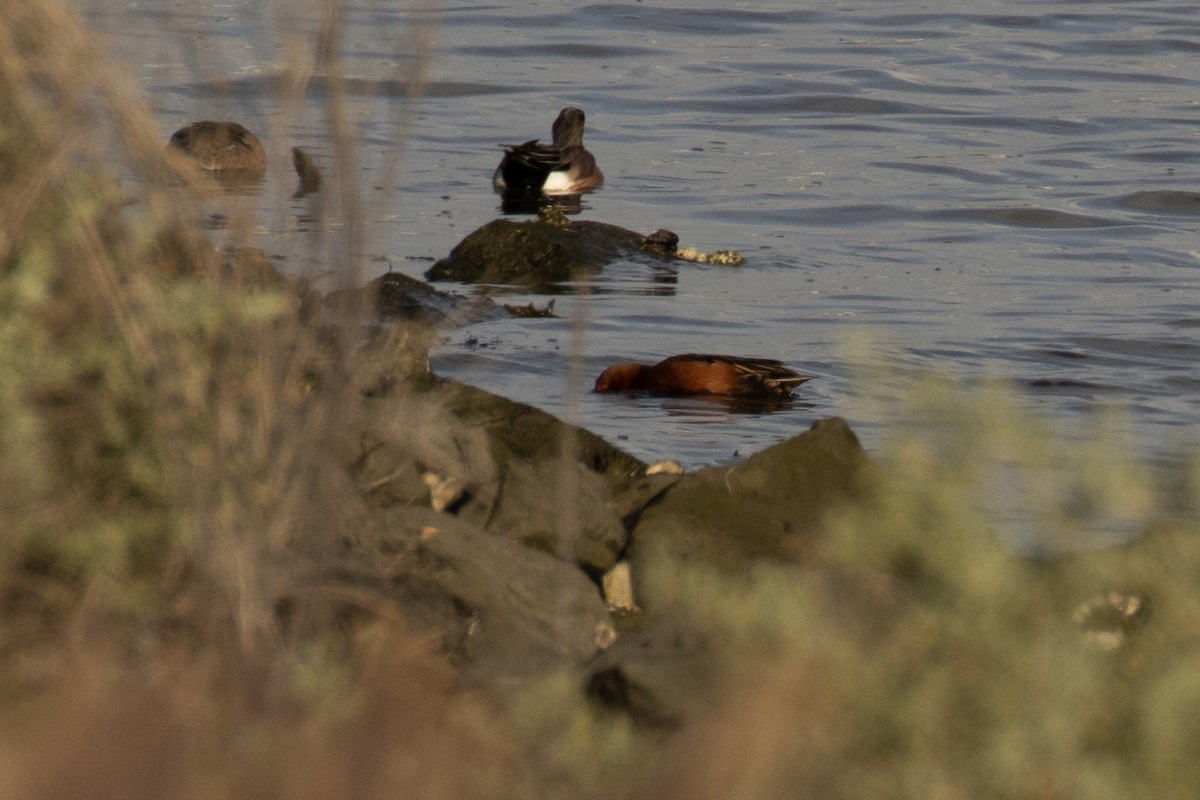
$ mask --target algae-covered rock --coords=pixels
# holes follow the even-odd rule
[[[615,259],[634,256],[659,260],[665,257],[661,249],[647,244],[647,237],[615,225],[590,221],[569,222],[564,219],[531,220],[518,222],[507,219],[494,220],[468,235],[444,258],[435,263],[426,274],[426,279],[534,286],[541,286],[576,279],[598,270]]]
[[[651,554],[664,554],[676,561],[697,561],[730,572],[739,572],[758,559],[794,559],[800,552],[805,538],[836,505],[852,498],[862,485],[863,471],[871,462],[844,419],[834,418],[815,423],[808,431],[755,455],[740,464],[708,468],[683,477],[657,501],[642,511],[632,535],[631,556],[635,570],[635,588],[651,578],[637,572]]]

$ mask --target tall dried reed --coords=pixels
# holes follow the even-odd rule
[[[338,542],[351,531],[362,501],[347,475],[346,440],[359,421],[361,384],[380,369],[380,358],[362,358],[355,340],[324,335],[293,291],[246,280],[198,229],[188,198],[211,191],[168,161],[163,137],[135,85],[63,5],[49,2],[0,4],[0,302],[0,729],[0,796],[358,796],[463,797],[521,783],[509,746],[488,706],[451,690],[451,673],[378,596],[325,581]],[[330,3],[313,63],[330,81],[331,136],[337,156],[323,213],[337,216],[343,285],[356,283],[364,230],[356,200],[354,134],[338,107],[339,5]],[[344,624],[356,608],[362,624]]]

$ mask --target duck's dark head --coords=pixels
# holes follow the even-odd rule
[[[607,367],[596,380],[594,390],[599,393],[632,390],[643,388],[649,372],[649,366],[633,363],[622,363]]]
[[[169,144],[186,152],[191,152],[192,127],[188,126],[176,131],[169,139]]]
[[[560,149],[570,146],[582,146],[585,121],[585,114],[581,109],[573,107],[567,107],[562,109],[552,126],[552,130],[554,146]]]

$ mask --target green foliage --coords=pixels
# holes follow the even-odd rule
[[[103,98],[121,95],[114,73],[98,64],[78,23],[52,4],[8,7],[0,13],[0,35],[10,46],[0,64],[0,90],[7,112],[0,123],[0,205],[7,210],[0,250],[0,514],[5,519],[0,555],[9,601],[20,606],[40,597],[47,621],[71,614],[82,593],[99,581],[114,581],[126,590],[105,595],[119,608],[157,617],[180,586],[163,576],[204,575],[210,561],[199,541],[211,545],[213,530],[259,526],[277,503],[271,436],[295,425],[287,410],[298,408],[304,394],[296,375],[297,339],[292,300],[275,291],[243,291],[220,280],[214,253],[176,216],[160,213],[164,187],[147,182],[141,202],[129,202],[80,131],[107,132],[105,111],[133,130],[140,107],[105,107]],[[133,165],[161,161],[162,143],[157,140],[131,143],[142,150],[126,154]]]

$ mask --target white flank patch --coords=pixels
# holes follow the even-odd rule
[[[572,184],[565,170],[556,170],[550,172],[543,186],[543,192],[547,194],[562,193],[572,193]]]

